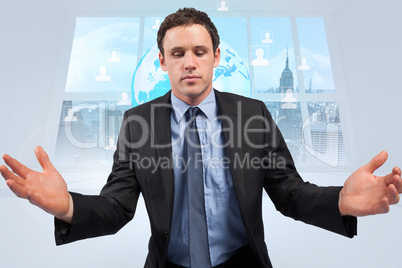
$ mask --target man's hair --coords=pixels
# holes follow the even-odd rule
[[[160,51],[164,56],[163,44],[163,40],[165,36],[167,31],[172,28],[179,26],[188,26],[194,24],[198,24],[203,26],[210,34],[213,46],[213,51],[215,52],[219,45],[220,39],[216,28],[209,17],[205,12],[200,11],[193,8],[183,8],[167,16],[160,26],[157,36],[157,43]]]

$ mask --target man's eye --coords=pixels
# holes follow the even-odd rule
[[[173,55],[175,57],[182,57],[183,55],[183,53],[181,52],[174,52]]]
[[[201,56],[205,54],[205,51],[197,51],[194,53],[198,56]]]

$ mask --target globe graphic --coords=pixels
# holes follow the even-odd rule
[[[163,95],[169,91],[171,87],[167,73],[160,68],[157,45],[154,45],[146,52],[140,61],[134,73],[131,86],[132,96],[132,105],[135,106],[154,99]],[[221,53],[220,65],[214,70],[213,87],[218,90],[224,92],[230,92],[249,97],[251,90],[249,73],[244,62],[232,48],[222,41],[220,45]]]

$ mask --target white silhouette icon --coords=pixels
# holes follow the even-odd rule
[[[298,101],[293,97],[293,93],[292,89],[287,89],[286,92],[285,98],[282,100],[283,104],[281,105],[281,109],[296,109],[297,107],[297,106],[294,102]]]
[[[301,65],[298,66],[298,70],[310,70],[310,67],[307,63],[307,58],[301,58]]]
[[[116,149],[115,140],[114,138],[109,138],[108,142],[110,143],[104,148],[107,150],[114,150]]]
[[[157,17],[154,21],[154,26],[153,24],[152,29],[159,29],[161,22],[162,21],[158,18]]]
[[[109,62],[120,62],[120,58],[118,56],[118,52],[115,50],[114,49],[111,53],[111,57],[109,58]]]
[[[65,122],[73,122],[77,121],[77,119],[74,115],[74,110],[71,108],[69,108],[67,113],[68,113],[66,117],[64,119]]]
[[[121,94],[122,100],[121,99],[118,103],[118,105],[131,105],[131,101],[128,100],[128,93],[126,92],[122,92]]]
[[[269,32],[265,32],[264,36],[264,40],[263,38],[262,43],[272,44],[273,42],[273,40],[271,38],[271,33]]]
[[[255,52],[257,58],[252,60],[251,63],[251,65],[264,66],[268,66],[269,64],[268,60],[266,59],[264,59],[264,50],[261,48],[257,48]]]
[[[220,6],[218,7],[218,11],[228,11],[228,7],[226,5],[226,1],[222,1],[224,0],[220,1]]]
[[[95,81],[111,81],[111,77],[107,75],[107,67],[105,65],[101,65],[100,67],[99,65],[99,73],[100,73],[99,75],[95,77]]]

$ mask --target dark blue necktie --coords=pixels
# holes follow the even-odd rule
[[[202,111],[197,107],[190,107],[186,113],[186,120],[188,123],[185,133],[185,148],[187,164],[187,180],[188,190],[189,238],[190,266],[193,268],[207,268],[211,266],[207,233],[207,229],[204,196],[203,169],[202,154],[201,152],[200,141],[195,118]]]

